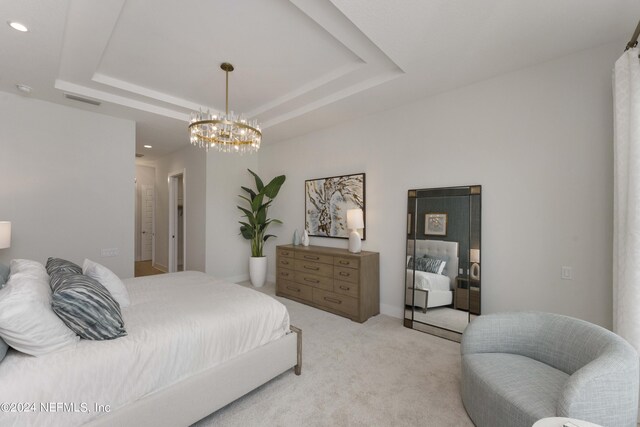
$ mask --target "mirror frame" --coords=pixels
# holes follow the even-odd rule
[[[447,305],[454,309],[467,312],[467,321],[465,328],[472,319],[481,314],[482,298],[480,273],[482,189],[481,185],[415,189],[408,190],[407,207],[407,230],[405,247],[406,253],[406,260],[404,278],[405,305],[404,326],[455,341],[460,343],[462,332],[426,321],[416,320],[415,277],[415,263],[413,268],[413,284],[409,287],[409,257],[415,257],[416,241],[433,240],[439,240],[437,236],[442,236],[442,240],[446,242],[460,242],[446,237],[450,211],[435,214],[431,213],[425,213],[425,223],[423,228],[420,223],[422,214],[416,214],[418,202],[421,198],[455,196],[467,196],[469,200],[468,214],[469,222],[467,247],[462,249],[466,254],[462,257],[458,246],[458,258],[463,260],[458,267],[459,271],[452,277],[451,289],[453,301]],[[436,221],[436,229],[427,235],[426,215],[433,215],[434,219],[444,221],[444,226]],[[459,287],[458,283],[466,282],[467,299],[457,294],[465,287]],[[457,298],[467,303],[467,309],[458,309],[457,304]],[[419,231],[425,234],[425,238],[418,240]],[[424,305],[428,303],[428,291],[421,291],[426,294]],[[409,253],[411,245],[413,241],[413,253]],[[428,306],[423,313],[428,313]]]

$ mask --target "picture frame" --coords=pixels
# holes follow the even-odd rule
[[[447,236],[447,223],[448,217],[447,213],[426,213],[425,216],[425,235],[442,236]]]
[[[349,238],[349,231],[347,227],[347,210],[359,208],[363,211],[364,228],[359,230],[362,240],[366,240],[366,232],[365,173],[353,174],[305,180],[305,227],[310,237]]]

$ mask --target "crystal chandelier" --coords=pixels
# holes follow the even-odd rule
[[[190,140],[191,144],[208,150],[213,149],[223,152],[230,152],[244,154],[257,152],[260,147],[262,133],[256,120],[248,121],[242,115],[238,116],[233,111],[229,112],[228,94],[229,94],[228,82],[229,73],[235,69],[230,63],[223,63],[219,66],[226,74],[226,113],[213,114],[208,111],[192,112],[189,126]]]

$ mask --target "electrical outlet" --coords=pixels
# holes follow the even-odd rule
[[[573,280],[573,276],[572,267],[568,266],[562,266],[561,269],[561,279],[564,280]]]
[[[119,249],[117,248],[105,248],[101,250],[101,256],[104,257],[115,257],[119,255]]]

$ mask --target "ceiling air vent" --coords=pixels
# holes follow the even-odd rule
[[[136,153],[135,156],[137,158],[144,157],[144,155],[139,153]]]
[[[64,96],[68,99],[93,105],[97,106],[101,105],[101,102],[91,99],[86,98],[71,94],[65,93]]]

